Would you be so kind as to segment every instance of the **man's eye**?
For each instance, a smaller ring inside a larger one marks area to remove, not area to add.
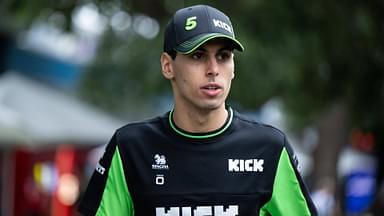
[[[222,52],[217,55],[218,60],[226,60],[230,58],[231,57],[231,53],[229,52]]]
[[[192,54],[191,57],[196,60],[198,60],[202,58],[203,58],[203,53],[199,52],[196,52]]]

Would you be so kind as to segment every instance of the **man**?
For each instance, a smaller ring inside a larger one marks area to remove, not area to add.
[[[296,163],[291,149],[284,134],[275,128],[255,122],[241,115],[225,104],[234,76],[234,50],[243,51],[243,45],[236,40],[230,20],[225,14],[214,8],[202,4],[178,10],[169,22],[165,30],[164,51],[161,55],[161,65],[163,76],[171,82],[174,98],[174,109],[163,116],[142,122],[129,124],[117,130],[113,136],[91,179],[86,193],[79,210],[85,215],[188,216],[235,216],[278,215],[291,216],[316,215],[315,209],[304,184],[296,168]]]

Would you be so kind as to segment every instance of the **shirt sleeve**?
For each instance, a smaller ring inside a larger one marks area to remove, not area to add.
[[[107,146],[103,156],[100,160],[89,182],[85,193],[79,207],[79,212],[86,216],[95,215],[101,216],[110,215],[122,215],[133,216],[134,214],[133,202],[129,192],[124,172],[123,164],[120,156],[120,152],[117,144],[116,133]]]
[[[309,192],[300,175],[297,169],[297,159],[293,156],[293,152],[287,144],[281,151],[273,186],[273,190],[271,198],[262,208],[260,211],[260,215],[265,216],[269,215],[276,216],[295,216],[299,215],[306,216],[316,216],[317,212],[315,207],[310,196]]]

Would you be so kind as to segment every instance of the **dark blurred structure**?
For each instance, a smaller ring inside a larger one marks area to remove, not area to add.
[[[8,49],[11,45],[12,41],[10,36],[9,35],[5,33],[0,31],[0,75],[5,72],[7,65],[6,58],[7,60]]]
[[[90,173],[93,169],[96,159],[101,153],[97,152],[95,157],[92,157],[94,149],[106,143],[113,131],[122,124],[112,117],[82,102],[72,95],[70,90],[75,87],[83,69],[78,65],[73,64],[16,47],[4,34],[0,39],[0,182],[0,215],[15,216],[40,215],[48,215],[67,216],[75,214],[75,208],[88,179]]]

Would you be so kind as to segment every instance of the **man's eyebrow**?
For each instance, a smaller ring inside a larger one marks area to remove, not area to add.
[[[233,47],[228,45],[229,46],[225,46],[219,49],[219,51],[232,51],[235,49]]]
[[[218,50],[218,52],[225,51],[233,51],[234,49],[232,46],[228,45],[229,46],[224,46]],[[197,51],[207,52],[207,51],[206,49],[202,47],[199,47],[194,50]]]
[[[207,52],[207,50],[202,47],[199,47],[194,50],[196,51],[200,51]]]

